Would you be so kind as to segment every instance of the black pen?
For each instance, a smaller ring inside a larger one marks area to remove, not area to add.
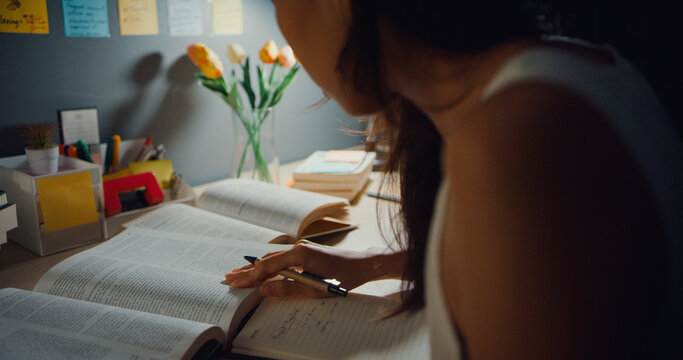
[[[347,290],[319,276],[306,272],[299,272],[287,269],[278,272],[280,275],[319,290],[341,296],[347,296]],[[256,257],[250,256],[243,256],[246,260],[255,265],[261,260]]]

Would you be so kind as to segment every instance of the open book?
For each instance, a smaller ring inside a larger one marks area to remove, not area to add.
[[[233,289],[222,283],[226,272],[245,263],[243,254],[259,255],[285,248],[281,245],[182,235],[131,226],[124,231],[102,244],[66,259],[49,270],[31,291],[8,288],[0,289],[0,358],[42,358],[60,355],[65,358],[86,358],[187,359],[222,354],[232,346],[236,352],[280,358],[344,358],[353,357],[392,358],[415,358],[428,352],[428,343],[421,313],[404,314],[385,320],[379,319],[385,310],[396,304],[391,299],[351,294],[346,298],[266,300],[259,305],[262,299],[256,289]],[[240,324],[247,319],[247,314],[257,306],[257,310],[240,332]]]
[[[346,220],[348,213],[348,201],[341,198],[289,188],[247,179],[230,179],[208,188],[197,200],[197,207],[180,204],[169,205],[144,215],[124,225],[124,227],[135,226],[187,234],[208,236],[239,240],[279,243],[292,243],[301,238],[308,238],[356,228]]]

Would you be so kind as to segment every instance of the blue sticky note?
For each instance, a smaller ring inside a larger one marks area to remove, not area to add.
[[[62,0],[65,34],[68,37],[90,37],[95,38],[110,37],[108,16],[107,9],[107,0]]]
[[[168,16],[169,32],[171,36],[200,35],[202,34],[202,9],[200,0],[168,0]]]

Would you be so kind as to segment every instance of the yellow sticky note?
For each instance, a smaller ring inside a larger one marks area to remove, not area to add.
[[[131,175],[130,169],[126,168],[125,168],[109,174],[104,174],[102,177],[102,182],[115,179],[120,178]]]
[[[164,189],[169,189],[172,175],[173,173],[173,167],[170,159],[161,159],[159,160],[153,160],[142,162],[133,162],[129,163],[129,169],[132,175],[147,172],[153,172],[154,175],[160,186]]]
[[[243,23],[242,0],[213,0],[212,12],[213,22],[213,34],[243,34]]]
[[[118,2],[120,35],[153,35],[158,34],[158,17],[156,0],[119,0]]]
[[[87,171],[70,174],[66,174],[37,179],[36,184],[46,232],[53,231],[97,221],[98,217],[94,193],[91,182],[91,173]]]
[[[46,0],[12,1],[14,0],[5,0],[0,2],[0,32],[15,33],[49,34],[48,14],[46,4]]]

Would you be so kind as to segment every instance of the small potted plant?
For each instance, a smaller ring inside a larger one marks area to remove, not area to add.
[[[32,172],[37,175],[57,172],[58,166],[58,158],[59,154],[58,147],[53,141],[53,136],[57,134],[57,126],[52,123],[27,124],[18,134],[23,138],[27,145],[25,149],[28,162]]]

